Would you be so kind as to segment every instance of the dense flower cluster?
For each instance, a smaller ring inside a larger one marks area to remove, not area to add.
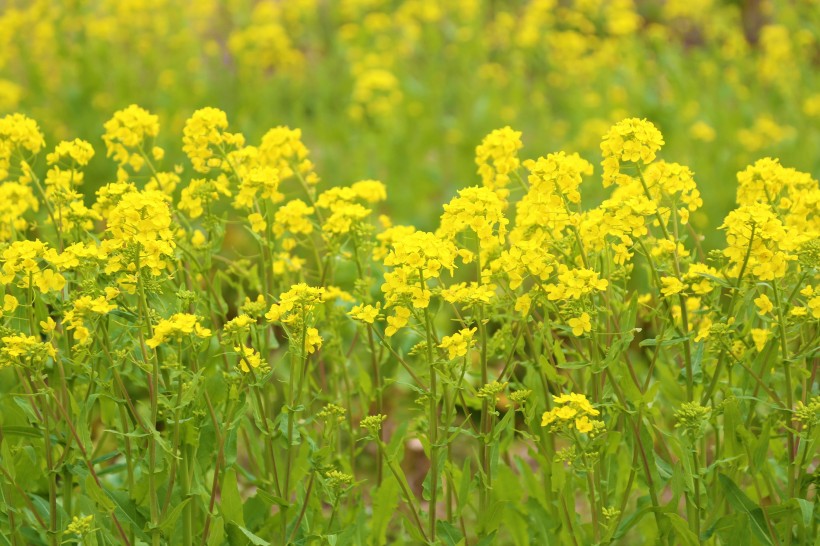
[[[571,393],[552,397],[556,407],[542,415],[541,427],[551,426],[552,431],[565,428],[570,430],[574,429],[581,433],[593,435],[603,432],[604,422],[593,418],[601,414],[592,406],[586,396],[582,394]]]
[[[593,165],[576,153],[555,152],[533,159],[519,158],[522,134],[507,127],[489,134],[476,150],[481,184],[458,190],[429,230],[396,224],[384,213],[389,188],[374,178],[322,188],[299,131],[276,126],[255,146],[230,130],[226,113],[210,107],[195,111],[182,129],[187,164],[164,171],[156,116],[134,105],[116,113],[106,127],[105,146],[118,174],[87,203],[79,190],[89,184],[96,151],[90,141],[69,138],[48,149],[36,124],[21,116],[5,119],[0,139],[4,204],[0,204],[0,367],[12,404],[3,400],[3,454],[19,434],[39,454],[49,501],[58,504],[57,476],[83,500],[65,513],[73,518],[110,498],[97,489],[116,490],[150,526],[138,528],[115,508],[92,521],[115,540],[118,533],[193,537],[194,521],[214,523],[212,543],[220,543],[240,521],[239,513],[216,503],[241,502],[273,523],[255,526],[306,539],[305,514],[328,537],[352,519],[325,514],[370,497],[362,483],[376,482],[374,511],[388,498],[404,503],[415,533],[430,538],[443,533],[443,516],[463,499],[464,535],[485,536],[489,512],[508,495],[497,485],[529,471],[536,491],[564,492],[540,505],[561,534],[571,533],[563,500],[588,487],[589,510],[579,515],[578,544],[602,542],[629,505],[647,493],[656,514],[673,514],[681,499],[664,508],[662,490],[686,497],[692,529],[703,522],[704,506],[725,513],[724,501],[696,491],[719,472],[724,477],[762,457],[779,469],[769,479],[790,498],[803,498],[813,458],[809,442],[816,432],[816,331],[820,315],[820,228],[817,180],[765,158],[738,173],[737,205],[722,221],[725,245],[705,253],[693,225],[705,204],[690,168],[657,158],[665,139],[651,122],[632,118],[602,129],[603,178],[592,184]],[[426,505],[406,486],[398,454],[417,446],[430,465]],[[90,455],[108,443],[145,458],[101,469]],[[85,527],[67,517],[40,525],[51,534],[83,535]],[[645,518],[639,529],[660,536],[672,527]],[[614,462],[631,468],[629,480],[609,480]],[[614,184],[603,199],[590,206],[586,191]],[[84,465],[59,467],[58,450]],[[202,474],[215,481],[193,489],[190,480]],[[394,525],[392,504],[377,535]],[[736,436],[723,438],[725,422],[735,423]],[[752,457],[739,441],[756,441]],[[716,451],[709,465],[701,443]],[[162,512],[183,496],[177,512]],[[117,434],[96,432],[96,422]],[[17,512],[30,525],[38,518]]]

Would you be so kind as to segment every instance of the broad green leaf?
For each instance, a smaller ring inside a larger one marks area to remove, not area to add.
[[[690,530],[686,521],[677,514],[673,513],[666,513],[665,516],[670,522],[679,540],[676,544],[680,544],[682,546],[699,546],[700,544],[697,536]]]
[[[115,507],[114,503],[104,491],[96,482],[90,474],[85,478],[85,490],[87,495],[100,507],[102,511],[110,513],[114,511]]]
[[[813,516],[814,508],[814,503],[802,498],[795,498],[791,500],[793,500],[797,505],[801,513],[802,519],[802,524],[805,529],[810,529]]]
[[[400,486],[398,482],[389,470],[385,469],[385,475],[381,485],[377,488],[373,498],[373,511],[370,534],[373,539],[373,544],[384,544],[386,540],[386,532],[391,519],[398,506],[401,499],[401,493]]]
[[[230,531],[235,529],[238,531],[248,539],[252,545],[257,546],[269,546],[272,544],[252,532],[243,526],[232,522],[227,524]]]
[[[242,500],[239,493],[235,469],[229,468],[224,472],[221,490],[221,494],[220,511],[224,518],[226,523],[233,523],[239,526],[244,526],[244,517],[242,504]]]
[[[458,546],[464,543],[464,537],[459,529],[447,521],[439,520],[436,524],[436,528],[439,539],[443,542],[445,546]]]
[[[122,491],[110,491],[106,490],[105,492],[108,496],[116,505],[117,509],[116,513],[119,518],[130,523],[137,535],[146,540],[150,540],[143,530],[146,524],[146,518],[140,512],[134,501],[130,498],[126,492]]]
[[[2,431],[4,435],[11,436],[19,436],[24,437],[41,439],[44,435],[34,427],[20,426],[3,426]]]
[[[208,540],[208,546],[225,546],[225,528],[223,517],[216,516],[211,519],[211,528]]]
[[[178,519],[186,506],[191,500],[191,498],[186,498],[185,500],[175,505],[173,509],[167,513],[164,519],[160,523],[160,528],[165,535],[171,535]]]
[[[742,512],[747,515],[752,526],[752,530],[757,538],[763,543],[770,546],[772,542],[766,524],[764,515],[762,509],[756,504],[727,476],[721,473],[717,475],[726,494],[728,502],[734,509]]]

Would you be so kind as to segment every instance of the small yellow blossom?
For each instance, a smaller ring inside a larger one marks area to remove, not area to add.
[[[765,346],[769,336],[769,331],[766,329],[753,328],[751,331],[752,338],[754,342],[756,350],[761,353]]]
[[[584,311],[580,316],[569,319],[568,324],[572,329],[573,335],[577,336],[581,336],[585,333],[591,331],[590,315]]]
[[[178,313],[167,319],[163,319],[153,327],[153,336],[145,342],[147,345],[153,348],[157,347],[161,344],[178,337],[182,335],[194,335],[200,338],[208,338],[211,334],[210,330],[201,326],[197,317],[194,315],[183,313]]]
[[[763,294],[753,300],[758,309],[758,313],[761,315],[765,315],[770,313],[774,308],[773,304],[765,294]]]
[[[448,350],[448,359],[453,359],[458,357],[465,356],[473,343],[473,336],[477,329],[478,328],[472,328],[470,329],[463,329],[453,335],[443,337],[438,347]]]
[[[369,324],[373,324],[379,313],[380,307],[380,303],[375,306],[362,304],[360,305],[354,306],[348,314],[350,316],[354,319]]]
[[[661,292],[664,296],[668,297],[677,294],[681,292],[685,289],[685,285],[676,277],[663,277],[661,279],[662,287]]]

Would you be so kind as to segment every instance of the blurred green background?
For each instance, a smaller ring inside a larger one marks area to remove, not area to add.
[[[101,128],[113,112],[135,102],[160,116],[162,129],[158,143],[169,151],[165,163],[186,165],[180,150],[182,124],[197,107],[214,106],[227,111],[233,129],[244,133],[252,145],[273,125],[300,127],[325,187],[372,178],[384,181],[390,190],[386,210],[398,222],[433,228],[442,208],[458,188],[479,183],[473,158],[476,146],[490,130],[507,125],[523,132],[522,157],[535,157],[559,150],[576,152],[598,165],[600,138],[611,124],[625,117],[647,117],[660,127],[667,143],[660,157],[692,167],[706,204],[691,220],[712,248],[722,241],[715,229],[734,202],[736,172],[760,157],[778,156],[785,165],[815,174],[820,170],[820,11],[816,0],[771,1],[493,0],[311,0],[263,1],[241,0],[182,2],[171,0],[0,0],[0,115],[20,111],[40,122],[50,148],[62,139],[82,137],[99,149],[86,177],[86,193],[115,178],[115,165],[102,156]],[[603,198],[599,167],[582,189],[589,204]]]

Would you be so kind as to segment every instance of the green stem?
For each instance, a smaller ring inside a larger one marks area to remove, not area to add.
[[[375,437],[379,451],[379,456],[383,458],[400,487],[402,494],[411,514],[412,519],[426,543],[429,542],[422,523],[418,515],[418,512],[412,499],[413,499],[401,474],[395,467],[394,463],[387,457],[384,443]]]
[[[785,324],[780,294],[776,279],[772,283],[778,320],[778,324],[781,352],[781,359],[784,372],[787,410],[790,412],[794,410],[793,389],[791,374],[791,364],[789,360]],[[789,500],[795,496],[795,439],[791,427],[786,426],[788,456],[787,479],[787,493]],[[790,545],[792,540],[791,522],[792,518],[792,510],[786,514],[786,546]]]
[[[428,364],[430,373],[429,416],[428,435],[431,461],[430,472],[430,497],[428,526],[430,539],[435,543],[436,531],[436,514],[438,479],[438,426],[437,419],[438,415],[437,392],[437,373],[434,365],[433,354],[433,344],[432,325],[428,308],[424,309]],[[424,291],[424,279],[422,273],[421,282]]]

